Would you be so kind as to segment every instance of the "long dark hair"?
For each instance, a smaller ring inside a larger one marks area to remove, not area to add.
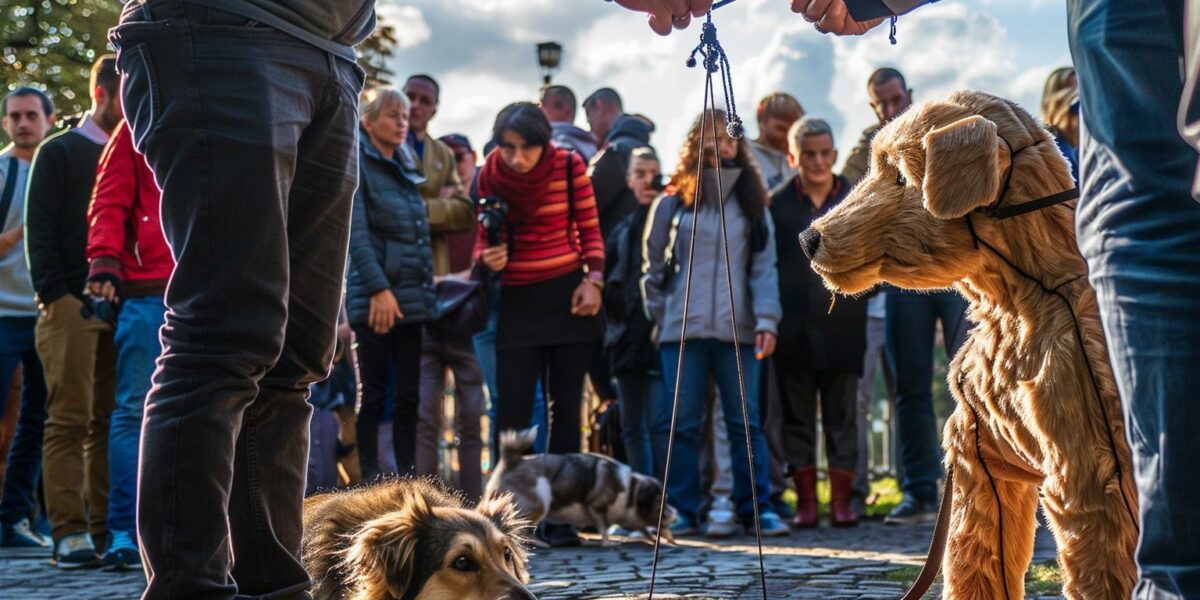
[[[537,105],[529,102],[517,102],[508,105],[500,111],[495,121],[493,129],[492,140],[496,145],[500,145],[504,131],[511,131],[521,136],[529,146],[549,146],[552,135],[552,128],[547,118]]]

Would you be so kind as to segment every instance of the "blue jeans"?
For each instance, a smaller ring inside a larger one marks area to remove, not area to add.
[[[137,475],[143,407],[150,388],[156,360],[162,350],[158,332],[164,321],[165,306],[162,295],[123,299],[115,333],[117,350],[115,407],[110,418],[109,437],[109,496],[107,524],[110,530],[135,534]]]
[[[658,374],[628,373],[618,373],[616,379],[620,405],[621,431],[628,465],[637,473],[661,478],[662,464],[655,458],[659,456],[665,456],[665,445],[660,452],[652,450],[650,431],[656,405],[661,403],[663,383],[663,377]]]
[[[225,600],[238,597],[291,598],[305,593],[313,585],[300,559],[303,503],[308,454],[309,386],[327,377],[335,349],[336,325],[341,307],[353,195],[358,177],[357,104],[365,75],[355,64],[250,19],[189,3],[162,1],[127,3],[110,39],[117,51],[125,114],[135,141],[162,188],[161,219],[176,265],[167,293],[162,353],[146,403],[138,491],[138,534],[149,577],[144,599],[199,597]]]
[[[1200,207],[1191,196],[1190,186],[1197,166],[1197,152],[1180,138],[1174,113],[1184,90],[1180,77],[1182,0],[1070,0],[1069,5],[1071,47],[1081,86],[1083,133],[1081,153],[1082,196],[1076,213],[1080,249],[1089,262],[1090,281],[1095,288],[1117,385],[1125,408],[1141,514],[1141,537],[1137,554],[1140,576],[1134,597],[1149,599],[1200,598],[1200,513],[1195,508],[1195,496],[1200,487],[1200,433],[1200,408],[1193,381],[1200,358]]]
[[[0,523],[10,525],[24,518],[31,518],[35,500],[35,490],[42,463],[42,441],[46,416],[46,386],[41,362],[36,352],[34,329],[37,317],[0,317],[0,398],[6,399],[17,365],[23,366],[20,406],[11,408],[19,411],[16,432],[9,451],[0,507]]]
[[[933,406],[932,389],[934,338],[938,319],[942,322],[943,340],[949,356],[953,356],[964,341],[968,328],[965,321],[966,301],[955,291],[928,293],[889,289],[886,301],[885,331],[887,354],[896,383],[895,408],[902,479],[901,488],[904,493],[926,502],[937,502],[938,480],[943,477],[938,428]]]
[[[739,516],[745,521],[752,519],[754,509],[750,485],[749,462],[735,361],[735,349],[741,353],[747,394],[749,426],[755,473],[754,483],[760,512],[770,511],[769,469],[766,442],[760,424],[759,394],[760,366],[750,345],[737,345],[710,339],[688,340],[684,360],[672,461],[667,488],[670,504],[685,517],[697,523],[703,495],[699,478],[700,432],[705,410],[706,386],[710,374],[716,379],[730,442],[734,476],[734,497]],[[665,343],[659,348],[664,372],[663,401],[656,407],[652,435],[656,445],[666,449],[670,432],[675,380],[680,351],[679,343]]]

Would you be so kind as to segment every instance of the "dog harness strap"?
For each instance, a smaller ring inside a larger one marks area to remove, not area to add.
[[[1053,206],[1079,197],[1078,187],[1017,205],[1004,207],[1000,206],[1006,197],[1009,190],[1012,174],[1015,169],[1016,155],[1030,146],[1035,146],[1041,143],[1040,141],[1014,150],[1010,142],[1002,136],[998,136],[1009,150],[1010,154],[1010,166],[1006,169],[1003,183],[994,202],[983,209],[986,215],[999,220],[1006,219]],[[972,229],[972,235],[974,236],[973,227],[969,224]],[[976,248],[978,248],[977,237],[976,239]]]
[[[902,600],[920,600],[928,592],[935,580],[940,570],[947,544],[951,510],[953,505],[953,466],[949,465],[947,469],[943,494],[926,561],[917,579],[902,598]]]
[[[1064,191],[1028,202],[1016,205],[1003,207],[995,206],[987,210],[987,215],[998,220],[1002,220],[1036,211],[1079,198],[1080,194],[1078,186]]]

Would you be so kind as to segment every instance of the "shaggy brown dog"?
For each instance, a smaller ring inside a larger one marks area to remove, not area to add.
[[[1048,133],[1026,112],[1006,100],[976,92],[963,92],[912,110],[883,128],[873,140],[870,172],[850,197],[801,236],[814,268],[834,291],[855,295],[883,281],[908,289],[957,288],[970,302],[969,318],[976,326],[951,364],[947,380],[960,405],[944,427],[945,460],[954,473],[954,496],[944,568],[946,598],[986,600],[1023,598],[1023,579],[1032,555],[1039,490],[1056,539],[1068,598],[1128,599],[1135,579],[1134,554],[1138,532],[1136,498],[1120,403],[1112,376],[1096,303],[1074,236],[1074,204],[1062,204],[1002,220],[989,211],[1042,198],[1073,187],[1068,167]]]
[[[523,584],[529,580],[525,568],[527,558],[521,533],[528,525],[518,518],[508,497],[485,501],[476,509],[467,508],[460,498],[426,480],[398,479],[360,488],[308,497],[304,505],[303,562],[316,583],[312,595],[317,600],[536,600]]]

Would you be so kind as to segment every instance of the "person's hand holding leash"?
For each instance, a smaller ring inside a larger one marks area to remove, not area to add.
[[[814,23],[814,27],[820,32],[838,35],[861,35],[883,22],[885,18],[872,19],[867,21],[858,21],[853,18],[848,9],[844,0],[790,0],[791,10],[796,13],[800,13],[808,21]]]
[[[652,30],[661,35],[668,35],[672,29],[685,29],[690,24],[692,17],[702,17],[711,7],[714,0],[615,0],[616,3],[628,9],[650,14],[649,23]]]

